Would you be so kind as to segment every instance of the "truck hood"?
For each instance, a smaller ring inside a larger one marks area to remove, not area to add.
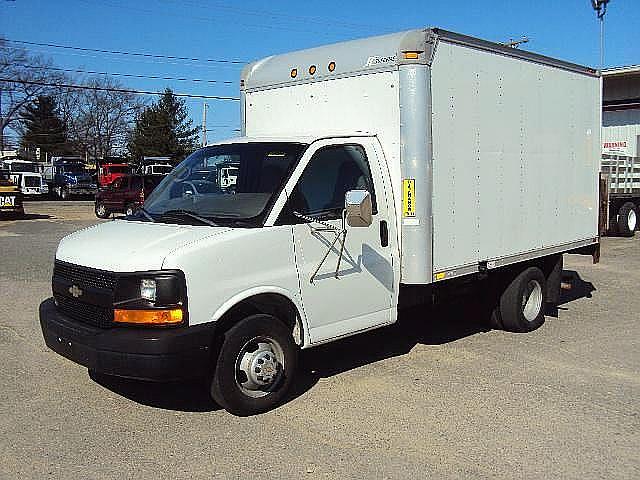
[[[95,225],[66,236],[61,240],[56,253],[56,259],[78,265],[116,272],[129,272],[161,269],[164,260],[168,254],[182,247],[205,238],[220,234],[231,229],[224,227],[180,225],[118,220]]]

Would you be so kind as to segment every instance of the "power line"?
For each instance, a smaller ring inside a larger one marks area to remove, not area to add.
[[[341,27],[349,29],[371,29],[380,28],[380,26],[350,22],[346,22],[337,18],[330,19],[323,17],[295,15],[287,13],[265,10],[257,10],[241,8],[220,2],[214,2],[213,6],[210,2],[202,3],[191,0],[169,0],[170,2],[183,4],[186,3],[198,8],[204,8],[224,10],[238,14],[247,15],[245,14],[256,16],[263,18],[265,17],[277,20],[278,18],[291,21],[292,20],[307,23],[314,23],[331,27]]]
[[[185,81],[209,83],[216,84],[234,85],[237,83],[233,81],[209,80],[178,77],[173,77],[154,75],[149,75],[133,74],[110,72],[105,72],[75,69],[68,69],[50,66],[46,66],[12,63],[0,63],[3,66],[8,66],[17,65],[25,68],[36,69],[41,69],[58,71],[72,73],[79,73],[101,75],[117,76],[133,78],[138,78],[158,80]]]
[[[204,59],[192,57],[183,57],[150,53],[130,52],[115,50],[96,49],[92,48],[64,45],[49,43],[44,43],[21,40],[14,40],[6,38],[4,40],[14,43],[28,45],[47,47],[73,50],[78,51],[104,53],[109,54],[126,55],[140,57],[154,58],[174,60],[182,60],[199,62],[216,63],[226,64],[243,65],[247,62],[241,60],[225,59]]]
[[[161,96],[165,94],[162,92],[158,92],[108,87],[104,87],[85,85],[78,85],[61,83],[34,81],[9,79],[7,78],[0,78],[0,82],[18,83],[21,84],[47,86],[74,89],[100,91],[127,93],[142,95],[156,95]],[[239,101],[239,97],[219,96],[215,96],[181,93],[173,93],[174,96],[179,97],[205,99]]]

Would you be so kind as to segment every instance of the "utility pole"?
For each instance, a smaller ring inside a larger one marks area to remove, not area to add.
[[[604,67],[604,17],[606,13],[607,9],[607,5],[610,0],[591,0],[592,8],[596,11],[597,17],[600,21],[600,70],[602,71]]]
[[[202,146],[206,146],[207,144],[207,129],[206,125],[207,115],[208,105],[205,101],[203,104],[203,110],[202,131]]]

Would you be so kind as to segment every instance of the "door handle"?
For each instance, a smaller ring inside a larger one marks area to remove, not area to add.
[[[387,221],[385,220],[381,220],[380,223],[380,238],[381,246],[383,247],[387,247],[388,245],[388,228]]]

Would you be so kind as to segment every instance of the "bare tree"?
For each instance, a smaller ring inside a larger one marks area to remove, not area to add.
[[[24,107],[41,95],[50,95],[55,94],[56,87],[52,86],[65,80],[63,74],[46,69],[51,65],[51,61],[39,56],[30,55],[24,48],[11,46],[6,40],[0,38],[0,151],[5,149],[5,130],[16,127]]]
[[[135,94],[119,91],[113,91],[108,89],[123,89],[122,85],[108,77],[94,77],[80,82],[90,88],[79,90],[66,90],[58,99],[61,111],[66,122],[70,139],[78,153],[85,154],[93,158],[99,158],[123,153],[126,141],[137,115],[144,105]]]

